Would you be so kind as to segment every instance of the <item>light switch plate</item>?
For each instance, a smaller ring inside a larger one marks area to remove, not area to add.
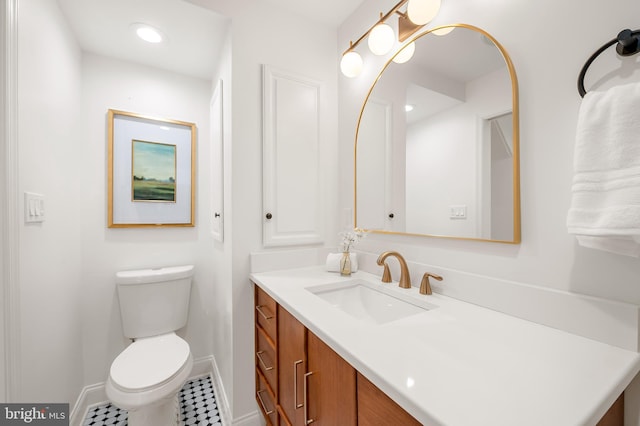
[[[450,208],[450,219],[466,219],[467,217],[467,206],[465,205],[451,205]]]
[[[44,221],[45,217],[44,196],[40,194],[25,192],[24,194],[25,206],[24,204],[25,218],[25,223],[40,223]]]

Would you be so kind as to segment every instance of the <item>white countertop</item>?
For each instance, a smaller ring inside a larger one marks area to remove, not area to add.
[[[513,317],[437,294],[428,296],[420,295],[417,288],[401,289],[396,283],[382,284],[379,277],[360,271],[346,277],[325,271],[323,266],[252,274],[251,279],[341,356],[422,423],[432,425],[463,426],[541,426],[595,425],[640,369],[640,354]],[[360,279],[433,305],[435,309],[380,325],[359,320],[331,305],[306,289],[309,286]]]

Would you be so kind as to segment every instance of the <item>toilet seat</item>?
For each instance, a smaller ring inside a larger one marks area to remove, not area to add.
[[[114,387],[126,392],[141,392],[161,386],[170,381],[185,368],[191,355],[188,343],[173,333],[138,339],[128,346],[113,362],[110,369],[110,380]]]

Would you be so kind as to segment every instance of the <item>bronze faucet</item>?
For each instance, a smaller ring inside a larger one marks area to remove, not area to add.
[[[429,277],[431,277],[439,281],[442,281],[443,279],[441,276],[433,274],[426,272],[423,276],[420,288],[419,290],[420,294],[427,295],[431,295],[432,291],[431,286],[429,281]]]
[[[388,283],[392,281],[391,274],[388,266],[385,261],[387,257],[392,256],[396,257],[399,261],[401,270],[401,274],[399,282],[399,287],[404,288],[411,288],[411,280],[406,261],[398,252],[392,251],[388,251],[381,254],[377,260],[377,265],[384,266],[384,270],[382,278],[382,282]]]

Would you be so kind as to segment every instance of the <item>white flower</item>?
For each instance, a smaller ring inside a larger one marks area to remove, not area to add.
[[[350,249],[356,245],[360,240],[366,236],[366,231],[361,229],[357,228],[351,231],[343,231],[338,234],[342,239],[340,246],[342,252],[350,252]]]

